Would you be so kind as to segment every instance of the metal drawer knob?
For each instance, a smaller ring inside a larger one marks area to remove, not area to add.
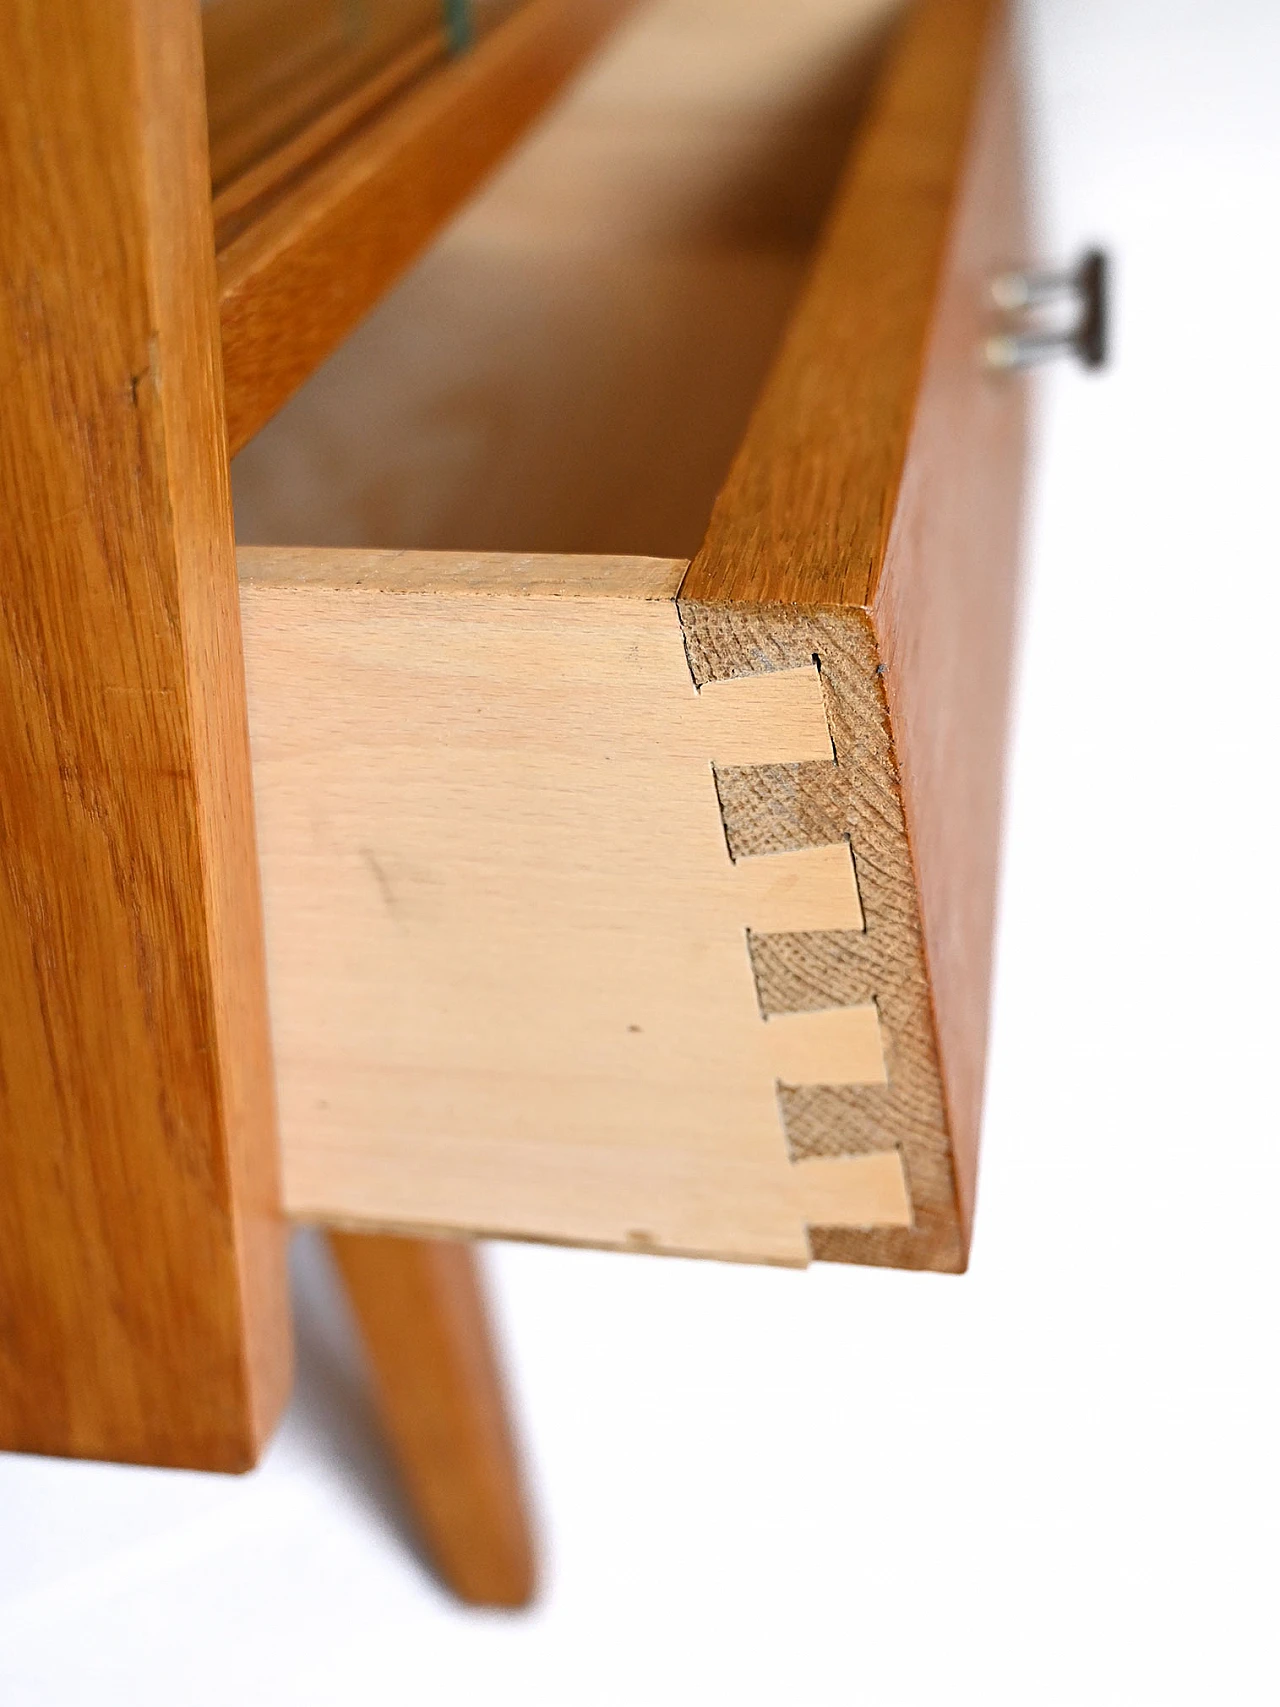
[[[1061,355],[1074,355],[1086,368],[1099,369],[1108,360],[1109,266],[1105,252],[1096,249],[1088,251],[1073,269],[1008,272],[993,279],[990,286],[991,304],[1010,325],[986,338],[983,352],[989,368],[1003,371],[1020,370]],[[1077,305],[1074,319],[1066,325],[1042,324],[1024,318],[1043,308],[1072,300]]]

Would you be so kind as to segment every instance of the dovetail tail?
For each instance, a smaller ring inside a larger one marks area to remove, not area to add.
[[[910,1230],[914,1217],[900,1149],[896,1147],[855,1157],[811,1159],[795,1163],[793,1177],[801,1207],[810,1228],[834,1225],[848,1229],[892,1228]]]
[[[738,766],[722,763],[715,780],[727,840],[739,867],[759,856],[844,841],[849,848],[861,921],[859,930],[773,931],[745,915],[757,1009],[765,1016],[872,1002],[881,1017],[887,1083],[774,1083],[779,1119],[791,1159],[848,1159],[893,1150],[901,1155],[911,1212],[910,1227],[820,1226],[810,1237],[815,1256],[916,1266],[959,1267],[962,1236],[957,1216],[956,1182],[922,954],[915,881],[903,818],[898,766],[885,701],[885,670],[870,621],[843,615],[717,608],[690,602],[683,609],[686,652],[706,678],[732,678],[763,665],[772,671],[811,665],[818,673],[835,762]]]

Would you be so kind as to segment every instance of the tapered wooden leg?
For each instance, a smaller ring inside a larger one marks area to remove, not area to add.
[[[331,1232],[328,1241],[363,1335],[372,1368],[380,1411],[433,1563],[448,1586],[464,1601],[515,1608],[529,1603],[535,1587],[534,1555],[517,1458],[473,1248],[461,1241]]]

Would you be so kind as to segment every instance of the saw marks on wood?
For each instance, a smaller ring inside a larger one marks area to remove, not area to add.
[[[872,1003],[879,1015],[884,1069],[875,1082],[782,1080],[777,1094],[791,1156],[799,1162],[892,1152],[902,1158],[910,1196],[911,1224],[814,1224],[812,1247],[815,1256],[907,1267],[962,1268],[965,1262],[951,1143],[940,1073],[915,882],[875,635],[865,612],[801,612],[786,607],[710,605],[681,599],[679,607],[690,665],[698,683],[757,678],[769,670],[789,672],[817,658],[835,761],[717,768],[717,788],[727,846],[739,864],[792,850],[852,847],[866,929],[814,928],[751,934],[749,946],[761,1012],[817,1021],[830,1009],[856,1010]]]
[[[722,811],[726,776],[835,769],[827,696],[811,651],[733,680],[694,681],[673,589],[681,566],[644,560],[511,561],[508,593],[500,557],[242,552],[242,596],[287,1205],[296,1217],[390,1227],[465,1231],[800,1264],[810,1257],[810,1226],[902,1231],[914,1223],[906,1173],[894,1142],[852,1154],[799,1151],[783,1127],[783,1099],[826,1089],[887,1095],[878,997],[781,1012],[760,977],[760,947],[777,933],[861,936],[856,854],[843,830],[823,846],[733,849]]]

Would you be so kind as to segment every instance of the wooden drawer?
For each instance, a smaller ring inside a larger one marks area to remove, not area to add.
[[[361,434],[384,464],[411,433],[375,394],[395,381],[334,363],[239,460],[242,532],[334,540],[332,546],[241,548],[241,593],[287,1209],[298,1218],[346,1225],[483,1234],[795,1264],[818,1258],[957,1270],[967,1261],[980,1119],[1023,436],[1021,383],[981,368],[986,279],[1024,256],[1016,103],[1002,8],[991,0],[926,0],[900,18],[884,5],[667,2],[637,16],[585,83],[450,232],[406,299],[415,337],[384,352],[409,370],[429,479],[392,502],[382,551],[342,545],[359,534]],[[813,207],[856,110],[852,150],[812,247]],[[308,530],[289,527],[290,480]]]

